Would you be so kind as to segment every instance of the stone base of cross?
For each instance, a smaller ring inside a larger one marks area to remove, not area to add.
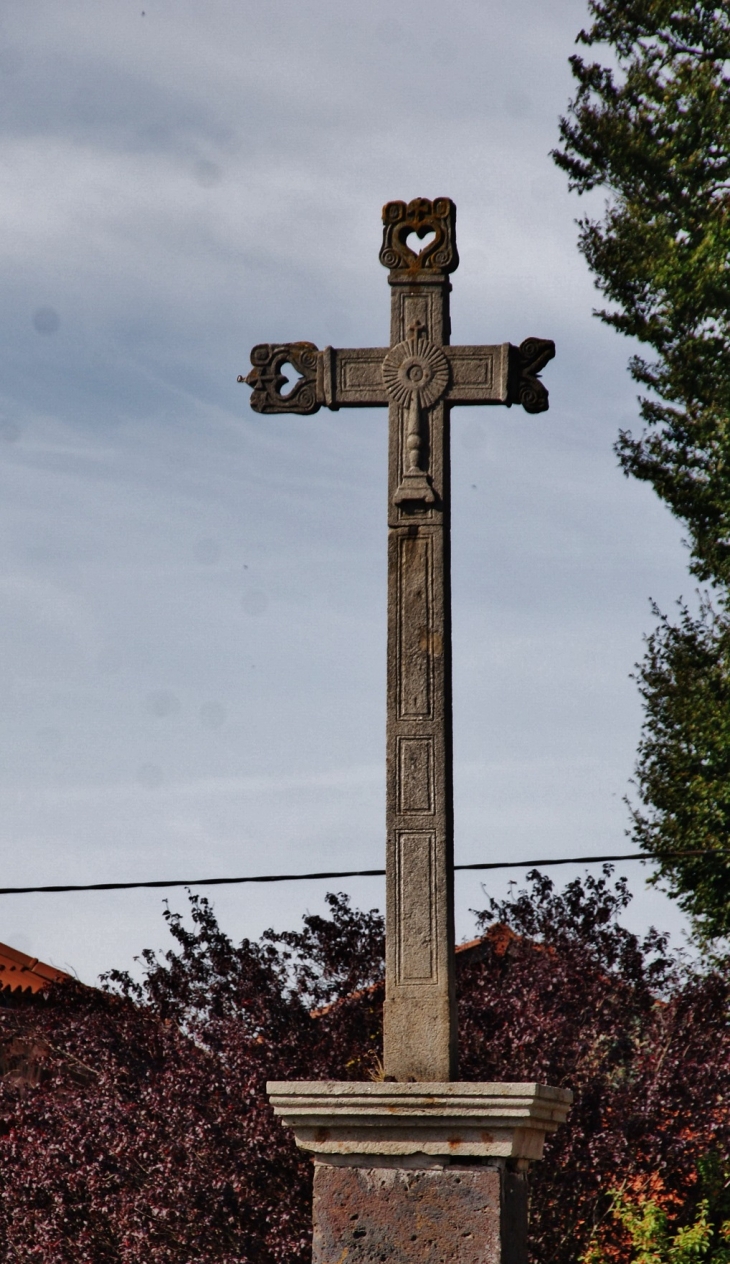
[[[543,1136],[565,1118],[571,1094],[537,1085],[467,1085],[458,1083],[454,969],[450,535],[450,413],[453,405],[520,405],[533,414],[548,409],[548,395],[538,375],[555,352],[552,341],[530,338],[519,345],[450,346],[449,276],[458,267],[454,205],[448,198],[387,203],[380,262],[390,270],[391,328],[389,347],[321,350],[309,342],[257,345],[251,352],[252,369],[243,380],[252,387],[251,406],[260,413],[314,413],[320,408],[389,406],[386,871],[386,965],[383,1060],[385,1080],[380,1084],[269,1085],[274,1108],[295,1130],[298,1143],[316,1155],[314,1262],[402,1260],[500,1260],[503,1253],[518,1264],[526,1242],[525,1167],[541,1154]],[[282,368],[288,363],[300,376],[290,389]],[[456,1162],[475,1170],[457,1178],[449,1168]],[[443,1227],[456,1236],[447,1250]]]
[[[314,1221],[313,1264],[380,1264],[384,1260],[398,1264],[527,1264],[527,1173],[530,1162],[542,1157],[544,1138],[565,1120],[572,1096],[567,1090],[530,1083],[383,1083],[294,1082],[267,1084],[273,1109],[293,1130],[298,1145],[314,1157]]]

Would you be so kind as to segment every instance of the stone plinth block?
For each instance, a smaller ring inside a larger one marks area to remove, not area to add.
[[[376,1155],[403,1166],[413,1166],[420,1157],[437,1161],[474,1158],[489,1159],[534,1160],[542,1157],[544,1137],[565,1120],[573,1096],[569,1090],[534,1083],[390,1082],[271,1082],[266,1086],[275,1113],[293,1129],[297,1145],[332,1163],[349,1163],[366,1168]]]
[[[319,1162],[315,1163],[313,1264],[415,1264],[522,1264],[526,1257],[526,1175],[491,1166],[451,1166],[419,1170],[388,1167],[335,1166]]]

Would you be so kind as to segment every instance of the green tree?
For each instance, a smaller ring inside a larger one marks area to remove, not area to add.
[[[730,936],[730,625],[706,601],[696,617],[682,604],[676,624],[660,613],[658,625],[647,641],[647,651],[637,677],[644,704],[644,725],[639,747],[635,776],[645,808],[631,807],[634,839],[659,861],[668,890],[690,916],[702,941]],[[705,851],[703,855],[676,856],[676,851]]]
[[[581,1258],[581,1264],[614,1264],[618,1256],[628,1254],[632,1264],[727,1264],[730,1260],[730,1204],[727,1166],[716,1152],[712,1152],[698,1162],[697,1181],[703,1196],[690,1223],[675,1225],[666,1209],[654,1198],[644,1195],[631,1198],[622,1187],[614,1191],[611,1211],[614,1219],[623,1228],[626,1242],[622,1251],[604,1241],[599,1230],[589,1248]]]
[[[608,196],[601,220],[587,216],[579,221],[579,246],[608,305],[596,314],[606,323],[644,346],[630,360],[631,374],[645,391],[640,398],[642,432],[621,431],[615,448],[625,474],[648,482],[686,527],[691,572],[714,589],[714,610],[706,599],[697,617],[682,605],[676,626],[661,615],[638,676],[646,713],[635,778],[645,810],[632,809],[634,838],[658,859],[660,872],[705,937],[730,934],[730,871],[724,851],[730,848],[730,467],[730,5],[697,0],[589,0],[593,25],[579,34],[578,44],[602,51],[602,59],[570,58],[579,89],[560,125],[562,146],[553,156],[579,195],[602,189]],[[669,858],[669,851],[713,848],[712,857]]]
[[[610,194],[602,222],[585,216],[580,222],[580,246],[600,290],[613,306],[598,313],[603,321],[651,348],[654,359],[635,355],[629,364],[635,380],[651,391],[641,399],[644,433],[621,432],[616,449],[624,472],[649,482],[687,527],[693,570],[701,580],[730,582],[730,28],[730,8],[696,0],[590,0],[594,24],[577,39],[585,46],[605,45],[610,66],[575,55],[570,60],[579,90],[559,128],[564,148],[554,152],[555,162],[568,173],[571,188],[582,194],[601,187]]]

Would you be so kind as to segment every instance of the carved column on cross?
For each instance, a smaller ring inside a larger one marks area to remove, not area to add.
[[[450,556],[450,412],[452,405],[519,404],[533,414],[548,409],[548,393],[537,375],[556,351],[552,341],[531,338],[519,345],[450,346],[449,276],[458,267],[454,204],[448,198],[387,203],[383,211],[384,233],[380,262],[389,269],[391,292],[390,347],[320,350],[311,343],[260,344],[251,350],[252,371],[243,380],[252,387],[251,406],[260,413],[314,413],[320,408],[389,406],[386,872],[386,990],[384,1016],[384,1066],[386,1079],[444,1082],[456,1078],[457,1055],[454,980],[452,719]],[[283,365],[290,364],[301,376],[287,392]],[[433,237],[420,251],[408,242]]]

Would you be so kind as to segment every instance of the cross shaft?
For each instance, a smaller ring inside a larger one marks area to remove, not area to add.
[[[389,406],[386,868],[386,990],[384,1014],[384,1064],[386,1079],[446,1082],[457,1077],[454,974],[452,713],[450,556],[450,413],[452,405],[520,403],[530,413],[548,409],[548,393],[537,375],[556,351],[551,340],[528,339],[518,348],[508,344],[450,347],[449,276],[456,268],[455,206],[448,198],[387,203],[383,210],[384,238],[379,260],[388,268],[391,291],[390,347],[320,350],[310,343],[260,344],[251,351],[252,370],[244,380],[252,387],[251,406],[260,413],[314,413],[320,408]],[[301,376],[286,395],[282,366],[289,363]],[[433,232],[433,240],[417,253],[407,242],[414,233],[420,240]]]

